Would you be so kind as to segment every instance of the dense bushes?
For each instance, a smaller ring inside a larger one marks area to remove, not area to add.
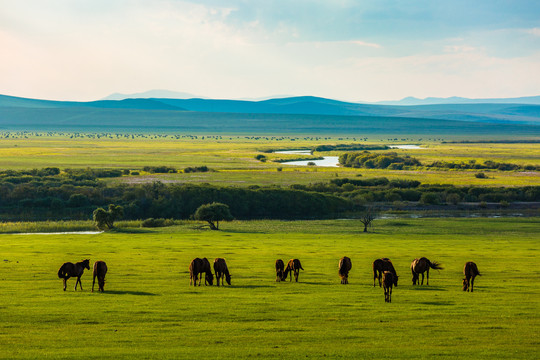
[[[346,167],[361,168],[374,168],[387,169],[385,168],[394,169],[403,169],[404,166],[421,166],[420,162],[415,158],[408,156],[399,156],[394,152],[385,153],[381,154],[377,153],[371,153],[367,151],[364,151],[360,153],[344,153],[339,158],[339,163]]]

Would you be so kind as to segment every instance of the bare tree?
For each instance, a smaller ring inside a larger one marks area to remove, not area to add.
[[[367,232],[367,230],[368,226],[372,227],[372,223],[376,218],[377,214],[376,213],[373,209],[372,207],[368,207],[363,213],[361,213],[359,220],[364,224],[364,228],[363,232]]]

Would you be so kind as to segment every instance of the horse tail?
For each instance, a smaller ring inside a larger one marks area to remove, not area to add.
[[[439,270],[444,269],[441,265],[440,263],[436,262],[437,261],[432,262],[428,260],[428,263],[431,268]]]
[[[58,276],[59,278],[63,278],[65,277],[65,273],[64,268],[66,265],[67,264],[63,264],[58,271]]]
[[[299,269],[300,269],[304,270],[300,262],[300,260],[298,260]]]

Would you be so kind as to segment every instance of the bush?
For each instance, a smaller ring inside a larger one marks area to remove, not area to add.
[[[155,219],[153,218],[149,218],[144,220],[141,222],[141,227],[153,228],[170,226],[174,225],[174,220],[170,219],[165,219],[161,218]]]
[[[483,179],[487,178],[487,176],[482,172],[478,173],[476,173],[475,176],[476,178]]]
[[[437,193],[424,193],[421,195],[420,202],[420,203],[425,204],[434,205],[439,204],[439,197],[438,199]]]

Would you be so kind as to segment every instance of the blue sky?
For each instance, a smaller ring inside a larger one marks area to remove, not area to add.
[[[256,98],[277,95],[312,95],[352,101],[374,101],[399,99],[407,96],[426,97],[462,96],[476,98],[540,95],[540,1],[461,0],[447,1],[391,1],[387,0],[355,1],[251,1],[97,0],[89,1],[67,0],[0,0],[0,93],[17,96],[71,100],[95,100],[114,92],[132,93],[155,89],[166,89],[215,98]]]

